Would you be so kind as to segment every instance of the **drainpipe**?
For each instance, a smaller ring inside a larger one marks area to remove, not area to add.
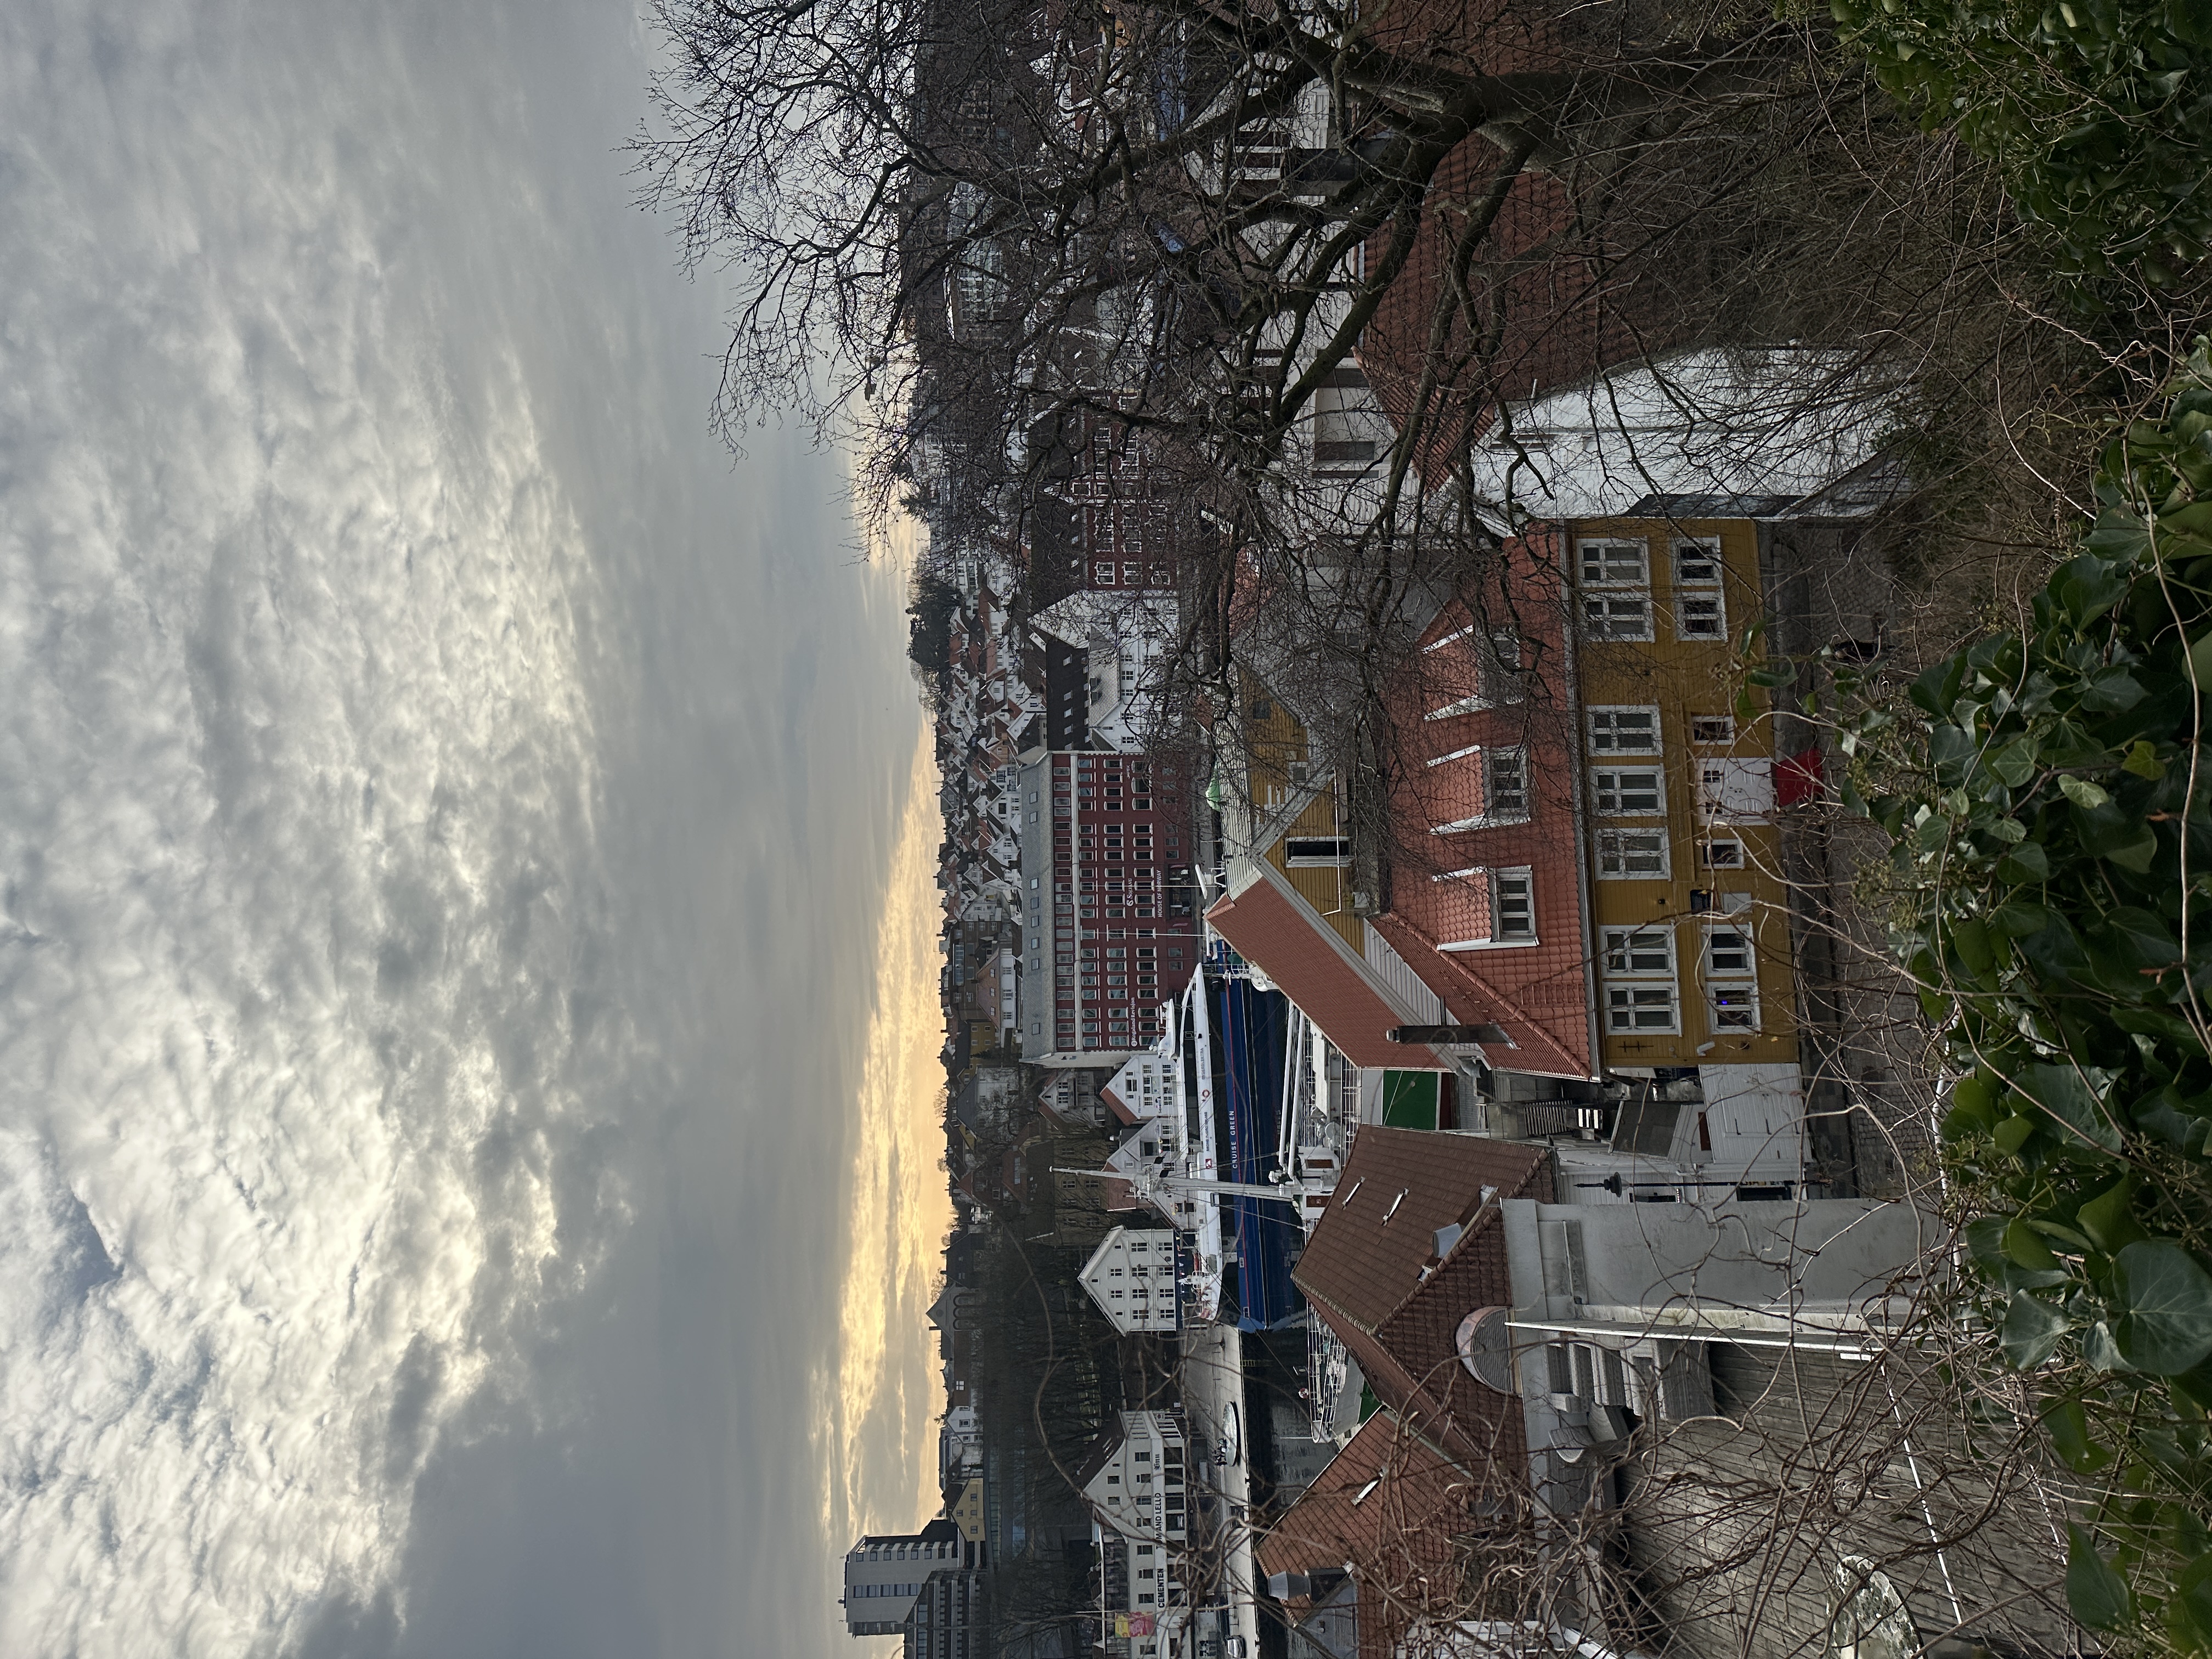
[[[1600,1079],[1603,1072],[1595,973],[1596,954],[1590,861],[1594,850],[1590,843],[1586,798],[1589,774],[1583,741],[1578,629],[1574,601],[1572,521],[1557,520],[1559,539],[1558,566],[1563,584],[1563,655],[1565,669],[1565,697],[1567,718],[1567,751],[1573,776],[1571,799],[1573,818],[1587,1032],[1591,1080]]]

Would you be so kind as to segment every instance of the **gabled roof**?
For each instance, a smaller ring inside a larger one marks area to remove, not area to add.
[[[1247,961],[1261,969],[1354,1065],[1369,1067],[1436,1066],[1432,1050],[1390,1043],[1386,1034],[1392,1028],[1413,1022],[1413,1016],[1269,863],[1245,858],[1232,870],[1229,892],[1207,910],[1206,921]]]
[[[1553,1195],[1548,1148],[1448,1132],[1422,1132],[1367,1125],[1356,1137],[1339,1186],[1292,1275],[1316,1313],[1336,1334],[1381,1401],[1466,1467],[1486,1477],[1495,1468],[1516,1486],[1525,1474],[1525,1443],[1518,1403],[1475,1381],[1460,1363],[1455,1340],[1460,1322],[1477,1309],[1510,1305],[1512,1299],[1498,1200]],[[1462,1230],[1438,1261],[1437,1231],[1456,1224]]]
[[[1455,1608],[1463,1600],[1461,1577],[1453,1566],[1457,1539],[1478,1524],[1482,1483],[1386,1409],[1370,1416],[1343,1449],[1255,1546],[1255,1556],[1261,1574],[1310,1573],[1349,1566],[1357,1591],[1358,1650],[1364,1659],[1390,1655],[1405,1627],[1422,1613]]]
[[[1336,1189],[1294,1273],[1301,1289],[1366,1333],[1377,1331],[1425,1286],[1420,1270],[1433,1256],[1436,1231],[1455,1224],[1467,1226],[1483,1207],[1486,1189],[1495,1198],[1522,1197],[1548,1163],[1548,1148],[1458,1133],[1407,1130],[1370,1125],[1358,1130]]]

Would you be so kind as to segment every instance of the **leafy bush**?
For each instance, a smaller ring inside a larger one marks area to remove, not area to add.
[[[2057,232],[2069,273],[2094,272],[2138,261],[2153,280],[2167,280],[2174,265],[2201,259],[2212,241],[2212,191],[2205,189],[2205,159],[2212,142],[2212,3],[2203,0],[2130,4],[2123,0],[1831,0],[1846,41],[1869,58],[1879,82],[1932,127],[1954,128],[1971,148],[2000,164],[2020,210]]]
[[[1942,1130],[1951,1170],[1985,1208],[1965,1230],[2006,1360],[2036,1378],[2052,1448],[2100,1495],[2072,1543],[2067,1580],[2075,1617],[2098,1629],[2150,1624],[2186,1650],[2212,1646],[2212,757],[2201,740],[2212,671],[2212,354],[2201,341],[2160,418],[2133,422],[2106,449],[2097,482],[2101,510],[2080,547],[2034,598],[2027,629],[1988,636],[1929,670],[1900,701],[1836,676],[1858,712],[1844,722],[1844,804],[1887,831],[1900,907],[1896,946],[1939,1030],[1954,1078]]]

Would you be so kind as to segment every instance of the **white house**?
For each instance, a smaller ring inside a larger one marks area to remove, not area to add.
[[[1117,1225],[1109,1231],[1091,1255],[1079,1275],[1084,1286],[1117,1330],[1124,1334],[1171,1331],[1179,1328],[1181,1301],[1177,1293],[1175,1231],[1170,1229],[1133,1229]]]

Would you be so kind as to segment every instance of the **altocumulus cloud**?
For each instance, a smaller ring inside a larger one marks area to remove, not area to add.
[[[828,1559],[838,1529],[915,1501],[906,1470],[830,1504],[808,1387],[837,1373],[854,1126],[892,847],[916,775],[895,583],[842,562],[835,468],[771,431],[734,475],[702,433],[714,301],[669,281],[659,229],[624,211],[617,144],[635,110],[647,45],[627,9],[586,3],[392,7],[143,0],[100,10],[55,0],[0,15],[0,1651],[11,1655],[829,1651]],[[882,1361],[927,1379],[918,1345],[891,1342]]]

